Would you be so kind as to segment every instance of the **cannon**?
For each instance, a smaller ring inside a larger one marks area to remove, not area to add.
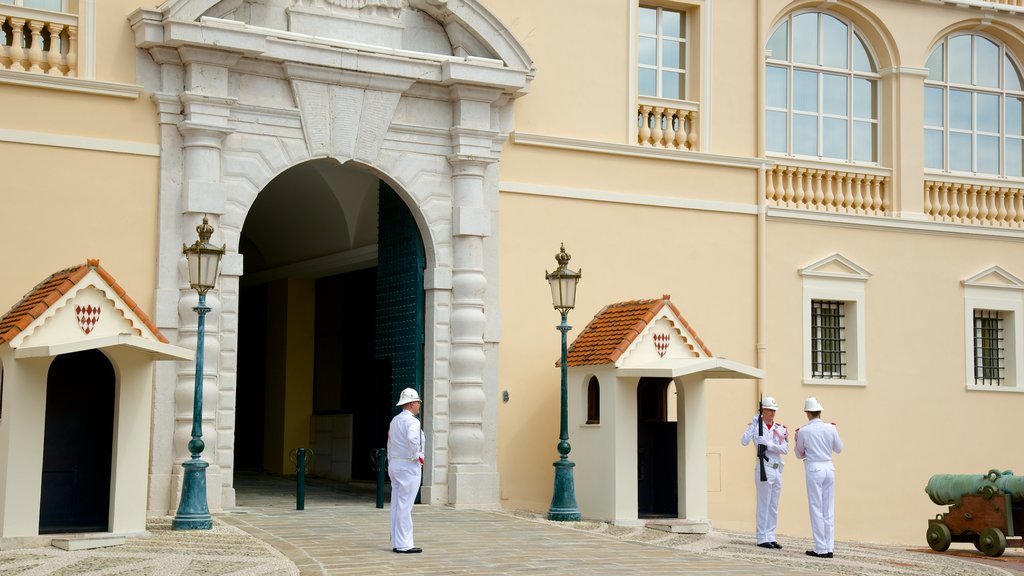
[[[929,546],[934,550],[940,552],[947,550],[952,542],[969,542],[987,556],[996,557],[1002,555],[1007,546],[1024,548],[1024,538],[1008,542],[1007,538],[1023,536],[1024,526],[1024,477],[1014,476],[1012,471],[1001,471],[994,469],[983,475],[965,475],[943,474],[935,475],[930,478],[925,490],[935,504],[949,506],[949,511],[930,519],[926,536]]]

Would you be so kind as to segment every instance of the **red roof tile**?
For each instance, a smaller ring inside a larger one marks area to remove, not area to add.
[[[136,303],[125,295],[124,291],[107,271],[100,267],[98,259],[90,259],[85,263],[56,272],[45,279],[29,292],[5,314],[0,319],[0,342],[9,342],[41,315],[63,295],[72,289],[93,268],[117,295],[122,296],[125,303],[162,343],[169,342]]]
[[[669,295],[664,295],[661,299],[625,301],[609,305],[600,310],[574,341],[567,355],[567,366],[597,365],[616,362],[666,304],[680,320],[704,353],[709,357],[713,355],[671,301]]]

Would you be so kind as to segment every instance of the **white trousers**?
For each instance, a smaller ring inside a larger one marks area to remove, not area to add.
[[[814,551],[820,554],[834,552],[834,466],[832,462],[807,462],[805,468],[806,486],[811,528],[814,541]]]
[[[391,480],[391,493],[390,526],[392,547],[399,550],[404,550],[414,547],[413,536],[412,508],[421,483],[421,465],[417,462],[394,461],[389,463],[388,473]]]
[[[757,496],[756,519],[756,534],[757,544],[776,541],[775,531],[777,526],[778,512],[778,507],[782,486],[782,467],[773,468],[770,462],[765,462],[766,481],[760,481],[760,463],[755,463],[754,477]]]

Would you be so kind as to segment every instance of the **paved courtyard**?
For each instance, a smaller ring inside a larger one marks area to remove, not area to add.
[[[316,480],[309,482],[305,511],[296,511],[292,481],[266,476],[237,478],[239,508],[217,517],[214,531],[172,532],[169,518],[151,519],[148,537],[132,538],[123,546],[69,553],[52,547],[12,549],[0,552],[0,576],[19,574],[72,576],[97,575],[181,576],[226,575],[316,576],[356,574],[442,574],[463,575],[506,574],[702,574],[723,576],[840,574],[844,575],[984,576],[1024,574],[1021,551],[1011,550],[1001,559],[979,559],[972,547],[962,552],[971,558],[893,547],[837,542],[837,557],[827,561],[804,556],[810,542],[795,538],[779,539],[786,548],[776,552],[755,547],[749,534],[716,531],[706,536],[673,535],[649,529],[617,527],[598,522],[554,523],[530,512],[492,512],[424,506],[415,507],[416,543],[426,551],[418,555],[395,555],[388,544],[388,509],[375,509],[373,488]]]

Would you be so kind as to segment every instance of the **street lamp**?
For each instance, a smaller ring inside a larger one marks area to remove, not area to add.
[[[559,253],[555,257],[559,266],[555,271],[545,274],[551,289],[553,306],[561,315],[561,323],[557,327],[561,334],[561,393],[560,438],[557,448],[561,458],[552,464],[555,468],[554,489],[551,505],[548,514],[548,519],[558,521],[577,521],[582,518],[575,498],[573,472],[574,463],[568,460],[568,455],[571,449],[568,439],[567,410],[567,349],[566,334],[572,328],[567,323],[567,314],[575,305],[576,286],[581,277],[581,272],[572,271],[567,266],[571,256],[567,254],[562,243]]]
[[[171,527],[176,530],[212,529],[212,519],[207,505],[206,470],[209,464],[199,458],[205,446],[202,438],[202,400],[205,316],[211,309],[206,306],[206,293],[215,286],[221,259],[226,251],[224,247],[217,248],[209,242],[214,230],[204,214],[202,224],[196,227],[199,238],[192,246],[183,246],[183,252],[187,257],[190,286],[197,291],[199,296],[198,305],[192,309],[198,314],[195,384],[191,438],[188,447],[192,458],[182,463],[184,474],[181,500]]]

